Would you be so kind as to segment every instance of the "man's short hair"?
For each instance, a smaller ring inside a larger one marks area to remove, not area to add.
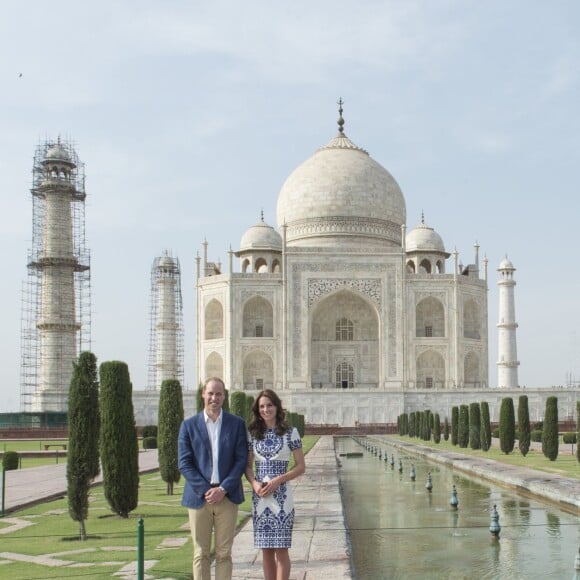
[[[217,382],[221,384],[225,393],[226,388],[224,382],[221,378],[217,377],[211,377],[207,379],[203,385],[202,392],[205,392],[206,388],[209,383],[213,381]]]

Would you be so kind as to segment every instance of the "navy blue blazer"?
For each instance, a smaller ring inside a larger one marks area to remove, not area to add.
[[[193,416],[188,418],[181,424],[178,441],[178,467],[185,479],[185,485],[181,504],[186,507],[196,509],[202,507],[205,503],[204,495],[210,488],[213,461],[210,440],[208,435],[203,411]],[[241,479],[247,465],[248,451],[245,422],[241,418],[222,410],[222,422],[218,444],[219,448],[218,468],[221,480],[219,485],[227,491],[227,496],[234,504],[239,504],[245,501]]]

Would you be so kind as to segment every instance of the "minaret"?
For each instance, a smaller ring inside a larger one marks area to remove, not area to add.
[[[162,256],[155,259],[152,267],[151,278],[151,301],[152,305],[151,320],[151,342],[149,358],[149,389],[159,389],[163,381],[167,379],[177,379],[183,382],[183,337],[181,285],[179,260],[170,256],[167,250]]]
[[[499,266],[498,271],[500,275],[499,285],[499,321],[497,325],[498,329],[498,388],[514,389],[518,387],[518,370],[519,362],[517,358],[516,330],[518,326],[515,320],[515,307],[514,288],[516,283],[513,277],[515,270],[514,266],[506,256]]]
[[[28,318],[31,323],[27,329],[23,319],[22,384],[21,398],[23,411],[66,411],[73,364],[81,349],[90,348],[90,293],[89,260],[84,245],[84,205],[85,197],[83,169],[71,145],[59,141],[48,142],[40,146],[35,156],[33,172],[33,245],[29,260],[29,301],[22,304],[29,307]],[[89,326],[88,335],[86,329],[87,319]]]

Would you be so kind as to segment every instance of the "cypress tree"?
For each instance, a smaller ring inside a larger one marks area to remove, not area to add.
[[[580,462],[580,401],[577,401],[576,405],[577,421],[577,427],[576,448],[576,457],[578,462]]]
[[[558,457],[559,445],[558,422],[558,399],[554,396],[549,396],[546,401],[546,406],[542,436],[542,449],[544,454],[550,461],[554,461]]]
[[[513,401],[511,397],[507,397],[502,399],[500,410],[500,422],[499,429],[500,447],[503,453],[508,454],[513,451],[515,443],[515,418]]]
[[[138,485],[139,481],[138,462],[138,445],[133,406],[131,396],[132,389],[128,367],[125,362],[111,361],[100,364],[100,394],[99,405],[101,417],[100,449],[103,473],[104,494],[113,512],[124,518],[138,506]]]
[[[481,440],[480,436],[481,426],[481,422],[480,407],[479,403],[471,403],[469,406],[469,444],[470,448],[476,450],[481,448]]]
[[[409,423],[409,436],[414,438],[416,430],[415,417],[415,412],[411,412],[410,414]]]
[[[451,441],[452,445],[458,445],[458,431],[459,413],[459,409],[456,405],[452,407],[451,424]]]
[[[434,413],[434,420],[433,439],[435,443],[439,443],[441,439],[441,431],[440,418],[438,413]]]
[[[204,401],[202,395],[203,388],[203,384],[201,383],[200,383],[197,390],[196,395],[196,408],[198,413],[204,410]]]
[[[99,474],[99,452],[98,448],[99,432],[99,423],[97,365],[95,354],[89,352],[82,352],[79,356],[78,361],[73,362],[73,374],[69,390],[68,409],[68,424],[69,434],[67,460],[67,494],[69,514],[73,520],[79,522],[79,532],[80,540],[86,540],[86,531],[85,522],[88,516],[90,483]]]
[[[450,430],[449,422],[447,417],[445,417],[444,422],[443,432],[444,440],[447,441],[449,440]]]
[[[480,403],[481,423],[481,430],[480,441],[482,450],[485,451],[489,450],[491,447],[492,434],[491,433],[491,426],[489,409],[489,405],[486,401]]]
[[[254,397],[252,396],[246,396],[245,402],[246,406],[245,417],[248,424],[251,422],[252,418],[252,409],[254,402]]]
[[[525,395],[519,396],[518,413],[519,448],[521,453],[525,458],[529,450],[531,438],[531,431],[529,417],[528,397]]]
[[[430,441],[431,437],[433,420],[433,416],[430,410],[426,410],[425,413],[425,441]]]
[[[234,391],[231,397],[230,412],[235,415],[244,419],[245,421],[246,415],[246,402],[245,404],[246,394],[242,391]]]
[[[180,480],[180,472],[178,468],[178,437],[181,424],[184,418],[184,413],[182,389],[180,382],[175,379],[169,379],[162,382],[160,393],[158,420],[158,459],[161,479],[167,483],[167,495],[173,495],[174,484]]]
[[[408,435],[409,431],[409,417],[408,413],[404,413],[403,416],[403,435]]]
[[[467,448],[469,441],[469,410],[468,405],[460,405],[459,409],[458,432],[458,443],[459,447],[463,448]]]

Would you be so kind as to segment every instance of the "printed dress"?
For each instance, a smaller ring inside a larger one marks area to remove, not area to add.
[[[286,483],[282,483],[274,493],[268,496],[261,498],[254,492],[252,497],[253,511],[254,544],[256,548],[291,548],[292,534],[294,519],[294,505],[291,490]],[[259,440],[249,435],[249,447],[254,455],[254,469],[255,479],[260,482],[269,480],[287,471],[290,458],[293,450],[301,448],[302,444],[298,431],[291,427],[284,435],[278,436],[273,428],[266,430],[264,439]]]

